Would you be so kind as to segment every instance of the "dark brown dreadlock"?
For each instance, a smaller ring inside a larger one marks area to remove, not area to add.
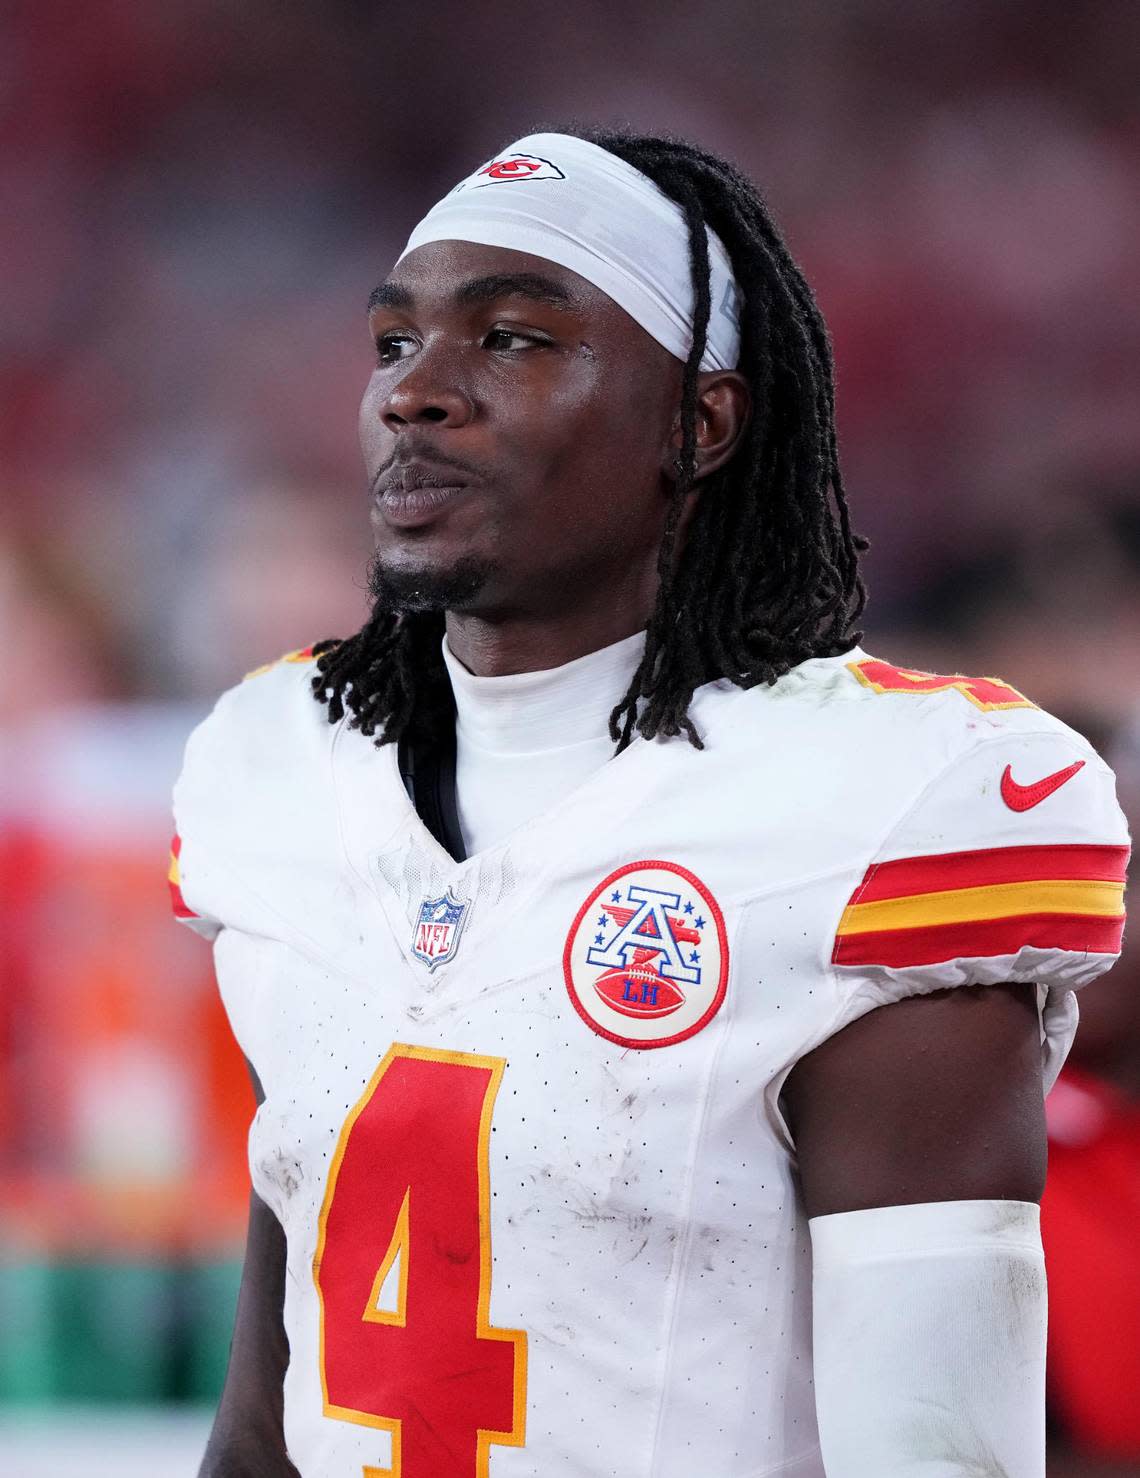
[[[632,164],[682,207],[687,221],[695,296],[694,341],[683,374],[679,474],[660,549],[657,603],[648,623],[644,656],[609,724],[619,749],[637,733],[647,738],[686,735],[697,748],[702,744],[687,711],[696,687],[718,677],[745,688],[772,682],[805,659],[843,653],[860,639],[852,629],[866,603],[857,559],[866,542],[853,534],[837,456],[832,358],[827,331],[810,290],[752,183],[730,164],[683,141],[607,131],[572,131]],[[398,614],[378,609],[355,637],[318,644],[313,690],[334,723],[350,711],[352,724],[383,745],[413,731],[428,734],[452,716],[450,689],[441,656],[443,613]],[[695,483],[698,373],[711,311],[706,225],[717,233],[727,249],[742,299],[740,371],[751,383],[755,408],[743,444],[725,467],[705,480],[680,559],[673,558],[683,502]]]

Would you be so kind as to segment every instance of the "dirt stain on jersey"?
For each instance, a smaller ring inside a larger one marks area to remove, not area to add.
[[[905,1451],[912,1454],[917,1466],[925,1463],[948,1464],[953,1472],[961,1478],[1009,1478],[1009,1470],[991,1449],[981,1433],[964,1430],[968,1423],[968,1414],[960,1409],[953,1410],[932,1401],[927,1419],[917,1414],[912,1421]]]
[[[298,1158],[288,1154],[283,1148],[279,1148],[262,1159],[260,1167],[265,1178],[278,1188],[286,1201],[291,1200],[303,1184],[305,1178],[303,1166]]]

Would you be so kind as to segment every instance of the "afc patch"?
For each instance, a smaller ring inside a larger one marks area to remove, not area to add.
[[[713,1018],[723,1001],[727,983],[729,956],[723,914],[710,892],[694,874],[674,863],[655,860],[630,863],[607,876],[591,893],[576,916],[566,940],[563,959],[565,981],[571,1001],[589,1027],[612,1042],[639,1050],[671,1045],[694,1035]]]
[[[432,971],[452,958],[458,949],[470,904],[454,897],[449,887],[444,896],[423,901],[414,927],[411,952]]]

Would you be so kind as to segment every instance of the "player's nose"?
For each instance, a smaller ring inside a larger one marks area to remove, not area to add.
[[[406,426],[430,424],[456,428],[465,424],[472,418],[473,408],[471,399],[446,371],[446,367],[439,357],[420,354],[415,366],[394,385],[377,408],[380,419],[389,431],[396,432]]]

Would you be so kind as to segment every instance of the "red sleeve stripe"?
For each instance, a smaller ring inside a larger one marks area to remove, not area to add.
[[[175,917],[182,920],[199,918],[197,914],[187,906],[177,884],[171,883],[170,888],[172,907]]]
[[[871,865],[850,901],[852,905],[962,888],[1048,879],[1124,882],[1129,853],[1128,846],[1068,845],[1004,847],[899,859]]]
[[[171,841],[170,861],[168,873],[168,881],[171,897],[172,907],[175,917],[179,919],[192,919],[200,917],[186,904],[180,889],[180,865],[181,839],[176,833]]]
[[[898,968],[933,964],[958,959],[970,959],[1013,955],[1026,946],[1080,953],[1112,954],[1120,951],[1124,919],[1084,915],[1042,914],[992,920],[841,935],[836,939],[833,963],[850,966],[878,965]]]

